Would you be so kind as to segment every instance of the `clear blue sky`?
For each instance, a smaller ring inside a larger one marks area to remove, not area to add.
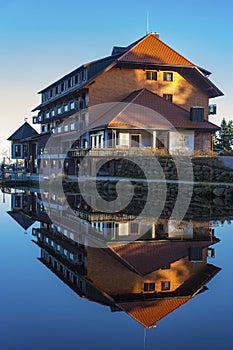
[[[113,45],[127,45],[146,34],[146,19],[148,10],[150,19],[150,31],[160,32],[160,39],[196,64],[212,72],[210,79],[224,92],[225,96],[213,100],[218,106],[218,115],[210,119],[217,124],[221,123],[222,118],[233,119],[232,97],[233,93],[233,17],[232,0],[197,0],[193,2],[168,0],[145,0],[141,2],[135,1],[120,0],[113,2],[109,1],[47,0],[0,0],[0,87],[1,91],[0,114],[3,127],[0,130],[0,138],[1,146],[7,137],[28,117],[31,123],[32,110],[40,101],[37,92],[81,64],[110,54]]]

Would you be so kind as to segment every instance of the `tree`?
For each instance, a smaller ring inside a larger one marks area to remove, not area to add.
[[[0,162],[5,162],[7,160],[8,163],[12,162],[11,161],[10,155],[10,151],[8,147],[7,148],[5,147],[1,148],[0,149]]]
[[[231,120],[228,122],[226,122],[225,118],[224,118],[221,123],[221,130],[220,130],[215,138],[215,146],[220,148],[224,150],[232,150],[233,142],[233,121]]]

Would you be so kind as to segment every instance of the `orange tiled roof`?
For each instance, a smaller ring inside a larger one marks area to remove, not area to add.
[[[147,35],[129,50],[121,56],[118,60],[119,61],[127,62],[144,63],[162,64],[169,65],[196,66],[170,47],[164,43],[158,38],[156,34],[151,33]]]
[[[184,304],[189,301],[192,297],[186,297],[184,298],[174,298],[152,301],[144,301],[124,302],[118,303],[117,306],[128,314],[137,321],[147,328],[154,326],[157,322],[166,316],[170,313]]]
[[[194,122],[190,120],[190,113],[186,110],[170,102],[146,89],[141,89],[143,90],[135,91],[128,96],[122,101],[123,103],[116,104],[112,109],[105,113],[90,124],[90,127],[95,128],[104,126],[113,127],[123,127],[130,128],[130,127],[142,129],[151,128],[163,129],[170,130],[174,128],[183,128],[192,130],[196,129],[217,131],[219,127],[207,121],[199,122]]]
[[[197,241],[159,242],[141,243],[137,243],[110,245],[108,247],[112,253],[116,255],[117,258],[122,260],[126,264],[142,275],[146,275],[168,264],[188,256],[190,247],[200,247],[205,248],[215,243],[208,240],[209,241]]]

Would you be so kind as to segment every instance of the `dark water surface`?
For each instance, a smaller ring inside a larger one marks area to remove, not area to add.
[[[106,254],[106,261],[98,257],[99,266],[92,266],[97,277],[96,281],[90,280],[89,292],[85,293],[85,288],[79,294],[66,283],[65,279],[60,277],[40,260],[42,247],[35,243],[38,239],[31,227],[38,228],[42,225],[37,221],[26,230],[23,226],[27,227],[30,217],[26,215],[20,225],[7,211],[12,211],[12,195],[0,193],[1,208],[0,237],[0,350],[37,350],[104,349],[165,349],[213,349],[231,349],[233,342],[233,300],[232,296],[233,282],[233,222],[211,222],[215,237],[221,241],[214,243],[214,257],[208,257],[206,262],[218,268],[204,285],[209,289],[199,288],[189,300],[178,306],[173,305],[175,299],[180,301],[183,294],[166,294],[158,294],[164,303],[163,307],[157,307],[154,297],[144,299],[143,294],[129,295],[128,291],[132,286],[134,280],[129,278],[129,289],[126,288],[127,281],[126,266],[122,262],[115,259],[112,265],[114,269],[111,278],[108,269],[112,256]],[[122,274],[122,296],[117,293],[111,292],[111,285],[117,289],[117,284],[120,277],[116,274],[117,264],[121,264]],[[106,292],[108,301],[115,295],[113,304],[124,305],[125,311],[113,312],[105,299]],[[127,267],[129,276],[135,276],[135,286],[143,275],[129,269],[133,263]],[[150,319],[158,320],[160,314],[161,319],[156,322],[156,327],[145,328]],[[79,275],[85,279],[87,274],[80,266]],[[106,276],[106,280],[102,281],[98,274],[102,270]],[[192,265],[192,274],[196,271],[198,262]],[[150,253],[145,259],[150,256],[156,266],[156,260]],[[177,277],[180,272],[177,264]],[[135,306],[135,297],[139,303]],[[135,267],[139,263],[135,259]],[[152,306],[147,308],[150,301]],[[138,269],[143,268],[139,264]],[[136,315],[136,319],[130,316]],[[189,294],[187,290],[185,297]]]

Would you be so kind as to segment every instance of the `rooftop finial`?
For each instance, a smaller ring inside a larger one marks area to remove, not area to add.
[[[24,121],[27,122],[28,118],[26,117],[25,116]]]

